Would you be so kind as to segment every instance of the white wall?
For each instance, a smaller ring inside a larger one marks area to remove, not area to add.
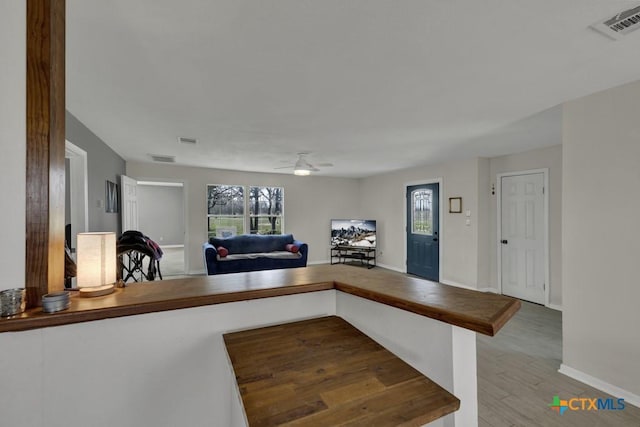
[[[490,274],[491,268],[490,262],[492,262],[490,254],[487,248],[490,240],[496,240],[491,233],[490,222],[490,205],[491,201],[490,186],[490,159],[481,157],[478,161],[477,200],[477,217],[476,221],[478,229],[477,248],[478,257],[477,262],[478,279],[477,280],[477,288],[481,290],[493,289],[495,282],[491,278]]]
[[[563,364],[632,393],[640,400],[640,284],[638,264],[640,259],[640,146],[640,81],[566,103],[564,107],[563,142],[563,281]]]
[[[550,289],[550,304],[557,307],[562,306],[562,145],[554,145],[547,147],[511,155],[497,157],[490,159],[490,175],[491,185],[495,186],[497,192],[498,187],[496,179],[497,174],[511,172],[545,168],[549,168],[549,215]],[[490,282],[498,287],[497,256],[497,194],[490,196],[489,208],[490,212],[488,248],[490,272]],[[489,187],[484,191],[489,191]]]
[[[233,379],[221,334],[229,331],[313,317],[335,314],[336,308],[335,290],[269,298],[117,318],[21,332],[0,334],[0,348],[4,349],[0,362],[0,426],[78,427],[179,426],[229,426]],[[424,317],[425,321],[437,322]]]
[[[379,248],[380,255],[377,263],[402,271],[406,271],[405,260],[405,222],[405,196],[406,184],[423,182],[442,177],[442,186],[443,214],[440,220],[442,253],[440,277],[442,281],[447,281],[475,288],[478,282],[478,182],[481,159],[468,159],[449,163],[417,167],[374,176],[362,179],[360,200],[361,210],[366,217],[377,220]],[[448,214],[448,197],[459,197],[463,198],[463,210],[472,210],[470,227],[465,225],[465,214]]]
[[[173,186],[143,185],[138,184],[137,196],[138,206],[139,225],[138,229],[160,245],[180,245],[184,244],[184,230],[185,226],[184,215],[184,202],[183,197],[184,191],[183,187]]]
[[[0,156],[1,183],[5,193],[5,201],[0,212],[0,221],[3,225],[2,236],[2,245],[0,245],[0,269],[3,278],[0,282],[0,289],[4,289],[24,286],[25,274],[25,224],[26,188],[25,183],[26,133],[26,4],[23,0],[2,0],[0,4],[0,57],[2,61],[0,76],[0,144],[2,144],[2,156]]]
[[[187,271],[191,274],[204,272],[202,245],[207,240],[206,201],[206,184],[255,185],[278,186],[284,187],[284,217],[285,233],[292,233],[295,238],[309,244],[309,262],[328,262],[328,252],[330,237],[330,218],[359,217],[358,195],[360,183],[358,179],[332,178],[312,176],[308,177],[298,177],[291,174],[276,174],[254,173],[214,169],[132,162],[127,162],[127,175],[140,180],[161,180],[185,183],[187,226],[185,244],[189,253]]]
[[[125,161],[100,138],[68,111],[65,111],[66,140],[87,152],[88,192],[88,216],[89,220],[88,231],[98,232],[109,231],[119,234],[121,230],[121,218],[120,209],[115,213],[105,212],[106,188],[106,180],[110,181],[119,185],[119,176],[125,172]],[[72,226],[72,232],[77,233],[78,229]]]

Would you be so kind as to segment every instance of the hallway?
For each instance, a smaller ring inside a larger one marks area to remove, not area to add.
[[[521,309],[495,337],[477,335],[478,372],[479,427],[528,426],[567,426],[586,427],[590,426],[635,427],[640,426],[640,409],[629,404],[621,411],[567,411],[562,415],[550,409],[549,405],[557,394],[562,400],[576,397],[593,398],[606,398],[611,396],[557,372],[562,360],[562,312],[523,301]]]

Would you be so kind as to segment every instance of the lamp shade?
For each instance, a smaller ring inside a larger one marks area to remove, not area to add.
[[[79,233],[77,236],[77,284],[79,288],[86,287],[94,287],[112,284],[116,281],[116,240],[115,233],[109,232],[96,232],[92,233]]]

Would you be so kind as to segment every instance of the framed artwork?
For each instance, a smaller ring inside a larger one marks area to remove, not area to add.
[[[462,213],[462,198],[460,197],[450,197],[449,200],[449,213]]]
[[[105,212],[110,213],[119,213],[118,200],[118,187],[116,183],[107,180],[106,183],[105,208]]]

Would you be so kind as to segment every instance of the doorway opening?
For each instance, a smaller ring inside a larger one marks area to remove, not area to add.
[[[187,255],[185,241],[185,222],[184,183],[178,182],[140,181],[136,181],[137,188],[136,192],[137,200],[137,229],[155,241],[161,248],[163,252],[161,263],[162,274],[164,278],[184,275]]]
[[[87,152],[70,142],[65,140],[65,242],[71,253],[71,257],[76,261],[77,234],[89,231],[88,214],[88,182],[87,159]],[[75,277],[65,281],[65,287],[75,287]]]

